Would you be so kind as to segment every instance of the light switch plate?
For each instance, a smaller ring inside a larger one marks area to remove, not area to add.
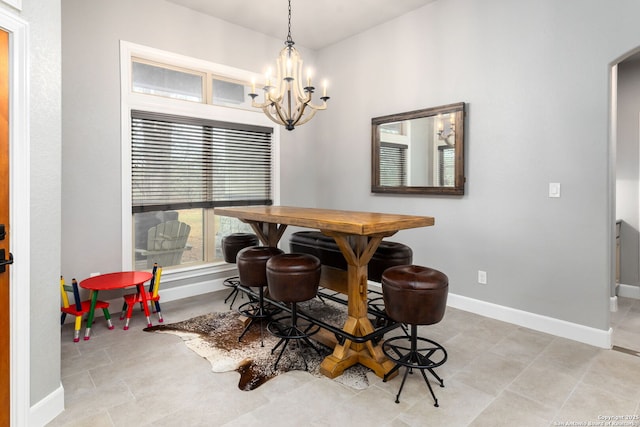
[[[549,183],[549,197],[552,198],[559,198],[560,196],[560,187],[561,189],[560,183]]]
[[[487,272],[485,271],[479,270],[478,273],[478,283],[481,284],[487,284]]]

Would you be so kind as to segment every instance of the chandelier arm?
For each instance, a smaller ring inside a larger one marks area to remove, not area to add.
[[[286,126],[288,123],[288,121],[283,114],[280,104],[276,103],[272,105],[274,107],[281,124]]]
[[[263,109],[268,106],[271,105],[271,102],[266,101],[263,103],[257,103],[256,101],[252,101],[252,107],[257,108]]]
[[[317,105],[315,105],[310,102],[306,103],[307,106],[314,110],[320,111],[321,110],[325,110],[327,107],[326,101],[323,101],[323,104]]]
[[[308,114],[303,118],[299,118],[299,121],[296,122],[296,125],[301,125],[306,123],[316,114],[316,110],[312,110],[314,109],[310,110],[309,110]]]
[[[278,118],[273,116],[271,112],[269,112],[267,108],[264,108],[263,111],[268,118],[275,123],[279,125],[284,125],[286,124],[278,120]]]
[[[294,126],[300,122],[304,115],[306,107],[306,104],[299,104],[296,109],[295,112],[295,116],[293,113],[291,114],[292,124]]]

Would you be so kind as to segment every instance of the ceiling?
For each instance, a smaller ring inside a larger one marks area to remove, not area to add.
[[[437,0],[292,0],[292,38],[298,45],[317,50],[359,33]],[[288,4],[286,0],[166,0],[168,1],[264,34],[285,40],[287,35],[287,26]]]

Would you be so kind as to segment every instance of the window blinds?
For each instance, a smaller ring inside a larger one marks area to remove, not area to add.
[[[439,151],[439,181],[440,179],[439,186],[452,187],[455,185],[455,149],[452,147],[448,147],[442,146],[438,147]]]
[[[272,128],[138,111],[132,111],[131,118],[132,148],[132,205],[133,213],[150,211],[240,205],[270,205],[272,201]]]
[[[406,186],[407,180],[407,160],[406,155],[408,147],[406,145],[383,142],[380,142],[380,149],[379,157],[380,161],[380,186]]]

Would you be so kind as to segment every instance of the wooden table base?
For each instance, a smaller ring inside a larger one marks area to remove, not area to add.
[[[386,357],[383,352],[380,344],[375,345],[370,341],[366,343],[355,343],[347,339],[343,344],[339,344],[334,334],[326,329],[322,329],[317,333],[312,336],[313,339],[325,345],[334,349],[333,353],[324,359],[320,366],[320,373],[332,379],[342,375],[345,369],[359,363],[374,371],[377,376],[381,378],[393,368],[395,364]],[[368,318],[360,319],[349,317],[343,330],[355,336],[354,331],[358,329],[362,331],[357,335],[362,336],[374,331]]]

